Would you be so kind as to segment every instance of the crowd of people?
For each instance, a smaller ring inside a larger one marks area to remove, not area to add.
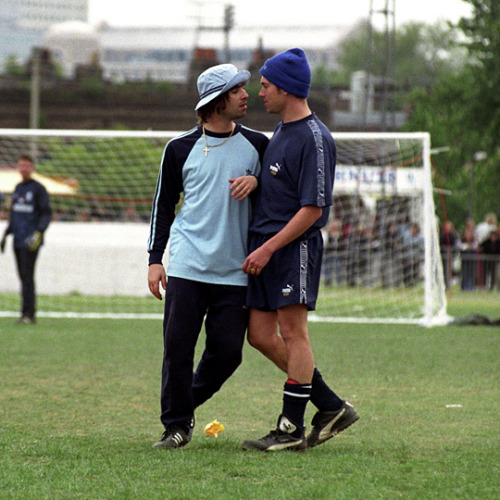
[[[411,287],[423,279],[422,268],[424,260],[424,239],[419,224],[408,220],[400,221],[389,218],[384,221],[375,219],[366,223],[354,223],[334,217],[324,231],[324,254],[323,275],[325,286],[404,287]],[[471,218],[467,220],[461,233],[455,230],[454,222],[448,220],[440,225],[439,240],[443,271],[443,277],[446,289],[459,282],[462,290],[467,291],[478,289],[492,290],[496,288],[500,290],[500,227],[494,214],[489,212],[481,223],[477,224]]]
[[[378,286],[389,287],[413,286],[420,280],[421,268],[424,258],[424,242],[419,223],[409,221],[399,222],[392,220],[381,221],[375,220],[365,224],[360,223],[354,224],[333,218],[325,234],[323,278],[326,286],[340,285],[374,287]]]
[[[467,219],[462,232],[456,230],[453,222],[449,221],[442,225],[439,237],[445,283],[447,289],[459,281],[462,290],[469,291],[477,289],[494,290],[500,290],[500,279],[498,275],[500,270],[500,227],[495,213],[487,213],[482,222],[477,224],[472,218]]]

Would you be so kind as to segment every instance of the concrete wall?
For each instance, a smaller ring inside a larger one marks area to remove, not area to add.
[[[45,235],[45,243],[41,249],[37,263],[36,276],[38,294],[64,294],[75,292],[86,294],[111,295],[115,294],[137,296],[149,294],[147,283],[147,272],[148,264],[147,242],[149,225],[142,223],[106,223],[52,222]],[[0,254],[0,292],[19,292],[19,284],[12,247],[12,236],[10,236],[4,254]],[[0,221],[0,235],[5,231],[6,221]]]

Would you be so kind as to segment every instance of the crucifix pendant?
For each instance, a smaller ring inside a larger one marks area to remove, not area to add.
[[[205,157],[207,157],[207,155],[210,150],[207,145],[203,150],[205,154]]]

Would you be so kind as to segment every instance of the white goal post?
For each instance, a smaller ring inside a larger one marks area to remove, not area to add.
[[[14,167],[19,154],[31,154],[37,166],[36,175],[50,193],[54,217],[37,265],[38,316],[79,315],[121,317],[129,315],[161,315],[162,304],[150,296],[147,287],[147,261],[146,244],[150,209],[163,149],[168,140],[182,132],[175,131],[155,132],[0,129],[0,190],[4,198],[0,220],[0,233],[4,231],[10,194],[20,178]],[[430,137],[428,133],[332,133],[337,145],[337,166],[331,219],[324,232],[325,250],[322,272],[322,286],[316,312],[310,316],[324,321],[393,322],[422,324],[427,326],[446,323],[448,319],[433,197],[430,152]],[[0,316],[16,315],[19,307],[19,285],[10,247],[0,258]]]

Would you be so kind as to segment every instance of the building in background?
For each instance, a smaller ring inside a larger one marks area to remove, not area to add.
[[[96,30],[89,24],[79,21],[69,21],[60,23],[51,26],[43,38],[42,47],[48,49],[51,55],[53,62],[57,63],[66,77],[72,77],[75,73],[77,67],[82,65],[97,64],[101,58],[101,46],[100,37]]]
[[[189,67],[195,51],[202,49],[215,50],[216,59],[215,63],[231,62],[240,68],[247,68],[254,59],[253,55],[259,48],[264,51],[276,53],[292,46],[300,46],[306,51],[312,68],[322,63],[331,69],[335,67],[336,45],[350,28],[345,26],[263,27],[244,26],[235,28],[230,36],[230,61],[226,60],[224,41],[222,32],[212,31],[201,31],[195,27],[114,27],[103,24],[97,27],[102,49],[100,61],[105,77],[113,81],[149,79],[159,81],[186,82],[189,74]]]
[[[73,72],[78,64],[88,63],[88,52],[93,53],[93,61],[97,55],[105,78],[114,81],[145,80],[182,82],[188,79],[190,62],[195,51],[200,48],[214,49],[219,62],[227,62],[225,42],[229,45],[231,62],[240,67],[246,67],[252,62],[254,52],[260,43],[267,51],[277,52],[296,45],[304,48],[313,67],[321,63],[332,69],[335,63],[335,47],[340,39],[348,32],[349,26],[285,26],[281,27],[251,26],[236,26],[230,32],[226,41],[222,25],[201,28],[194,22],[192,26],[176,27],[114,27],[105,23],[95,26],[88,24],[88,0],[0,0],[0,72],[9,57],[13,56],[21,64],[26,63],[34,47],[48,48],[52,53],[53,59],[61,64],[66,74]]]
[[[30,55],[33,47],[40,46],[47,31],[55,24],[67,21],[81,21],[86,22],[88,18],[88,0],[0,0],[0,64],[2,68],[9,56],[13,56],[20,62],[25,62]]]
[[[267,57],[293,46],[303,47],[313,70],[319,66],[335,71],[337,65],[337,46],[353,27],[348,25],[288,26],[232,26],[229,32],[223,28],[222,15],[220,25],[205,25],[199,20],[190,26],[115,27],[104,22],[97,25],[88,24],[88,0],[0,0],[0,73],[11,55],[31,72],[33,48],[40,48],[53,63],[52,68],[68,80],[98,75],[107,83],[140,82],[169,82],[186,85],[187,89],[195,88],[196,76],[208,66],[229,61],[242,69],[249,69],[255,81],[259,79],[258,70]],[[329,121],[337,130],[398,130],[406,119],[406,112],[387,112],[384,102],[394,104],[395,86],[389,83],[390,93],[385,101],[381,97],[388,82],[363,71],[353,73],[350,86],[325,89],[332,115]],[[14,81],[0,79],[0,86],[16,85]]]

